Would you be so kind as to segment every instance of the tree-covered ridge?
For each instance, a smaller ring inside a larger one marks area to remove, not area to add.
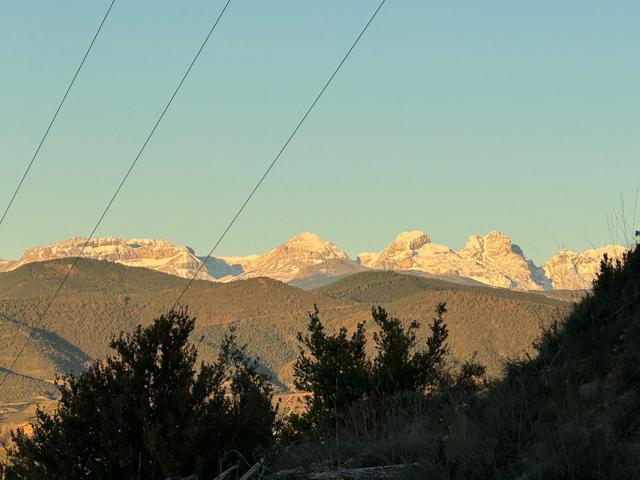
[[[280,384],[293,384],[292,366],[296,353],[296,334],[304,328],[307,311],[313,303],[319,306],[327,329],[335,331],[344,325],[351,332],[359,322],[371,322],[370,313],[374,295],[360,299],[353,298],[348,289],[358,292],[362,283],[376,282],[376,292],[384,290],[384,281],[388,282],[388,290],[400,292],[406,285],[396,285],[396,278],[417,283],[408,295],[387,296],[379,303],[400,319],[430,318],[432,306],[444,300],[450,307],[447,319],[451,333],[450,342],[453,355],[464,359],[476,350],[491,374],[498,374],[504,356],[520,354],[538,334],[540,325],[568,310],[570,304],[537,295],[486,288],[463,290],[454,284],[404,275],[387,275],[382,272],[368,272],[343,279],[340,284],[343,298],[332,298],[320,290],[308,292],[271,279],[259,278],[225,284],[195,281],[184,300],[198,319],[194,334],[202,360],[213,361],[217,355],[219,342],[230,324],[235,326],[239,340],[247,344],[250,352],[260,357],[263,369],[273,375]],[[61,370],[82,370],[90,359],[105,358],[111,337],[122,331],[131,331],[139,323],[146,325],[169,308],[184,286],[183,279],[142,268],[127,267],[108,262],[81,259],[66,285],[16,365],[15,372],[49,381]],[[14,271],[0,274],[0,334],[8,340],[0,345],[0,366],[8,366],[21,344],[14,339],[23,339],[38,322],[40,313],[68,267],[68,261],[62,260],[30,264]],[[424,326],[416,332],[419,342],[429,333]],[[6,401],[27,399],[8,395]],[[376,329],[372,324],[367,332],[372,333]]]

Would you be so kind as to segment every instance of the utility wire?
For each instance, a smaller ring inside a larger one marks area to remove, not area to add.
[[[68,96],[88,56],[108,17],[116,0],[112,0],[102,20],[89,45],[68,86],[37,147],[4,211],[0,219],[0,225],[2,225],[20,190],[34,163],[40,151]]]
[[[387,0],[382,0],[372,15],[333,72],[304,114],[266,170],[260,178],[218,239],[208,254],[199,266],[177,298],[172,307],[174,310],[195,279],[234,224],[245,208],[271,171],[318,102],[361,39]]]
[[[188,67],[169,99],[153,127],[150,131],[135,157],[115,191],[83,245],[80,251],[73,261],[55,292],[47,304],[43,312],[35,325],[37,326],[41,324],[54,301],[62,289],[83,253],[108,212],[149,142],[189,74],[220,21],[232,0],[227,0]],[[2,380],[0,380],[0,388],[3,385],[20,357],[28,345],[32,337],[31,333],[15,357]]]

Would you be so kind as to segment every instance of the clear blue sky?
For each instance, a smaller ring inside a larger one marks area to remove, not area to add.
[[[424,229],[435,241],[459,248],[469,234],[498,229],[510,235],[534,260],[543,260],[561,246],[578,249],[610,241],[607,217],[620,208],[622,196],[629,222],[640,177],[640,3],[636,1],[461,1],[389,0],[380,15],[217,254],[264,252],[298,231],[311,230],[351,253],[380,249],[402,229]],[[201,254],[208,250],[376,6],[377,0],[235,0],[97,235],[160,237],[192,246]],[[223,3],[219,0],[179,2],[119,0],[9,217],[0,228],[0,258],[16,258],[27,247],[88,233]],[[0,13],[0,200],[4,207],[108,4],[104,1],[5,0]]]

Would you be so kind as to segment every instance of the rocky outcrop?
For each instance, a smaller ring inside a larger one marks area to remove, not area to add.
[[[602,260],[605,253],[610,258],[614,260],[621,258],[628,248],[618,245],[609,245],[591,249],[580,252],[562,249],[548,260],[544,266],[545,275],[549,278],[551,284],[551,288],[556,289],[575,290],[591,288],[593,282],[599,269]]]
[[[504,286],[507,282],[511,282],[510,288],[529,290],[549,289],[549,284],[544,277],[543,271],[530,260],[526,258],[521,248],[512,242],[508,236],[500,232],[493,231],[484,236],[475,235],[470,236],[464,246],[458,253],[463,257],[483,265],[486,271],[484,277],[490,282],[494,280],[502,284],[497,286]],[[483,281],[481,278],[475,279]]]
[[[29,263],[46,261],[59,258],[76,257],[82,253],[82,257],[119,263],[127,266],[148,268],[158,271],[190,279],[196,272],[202,263],[190,248],[176,245],[164,240],[146,239],[136,239],[126,240],[114,237],[103,237],[90,240],[82,251],[87,239],[83,237],[76,237],[68,240],[26,250],[20,259],[0,265],[0,271],[9,271]],[[196,275],[200,279],[212,279],[205,268]]]
[[[358,256],[359,263],[370,268],[393,270],[413,270],[446,277],[462,277],[472,279],[488,285],[513,289],[542,290],[546,285],[541,276],[541,269],[525,258],[520,248],[512,243],[506,235],[494,231],[484,236],[472,235],[461,250],[455,251],[449,247],[432,243],[430,237],[422,231],[401,232],[385,249],[378,253],[363,253]]]
[[[263,276],[286,282],[315,275],[336,276],[357,271],[358,267],[345,252],[341,250],[334,244],[308,232],[304,232],[295,236],[263,255],[251,258],[245,257],[242,267],[244,273],[232,278],[227,278],[222,280],[242,279]],[[222,257],[228,262],[231,257]]]

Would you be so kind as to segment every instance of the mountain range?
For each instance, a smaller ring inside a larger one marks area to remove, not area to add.
[[[605,252],[614,259],[620,258],[627,249],[619,245],[608,245],[579,252],[563,249],[547,260],[544,265],[538,266],[504,233],[493,231],[485,235],[471,235],[459,251],[444,245],[433,243],[429,235],[422,231],[407,231],[401,233],[380,252],[363,252],[353,259],[333,243],[308,232],[300,233],[266,253],[232,257],[214,257],[207,260],[198,256],[190,247],[176,245],[165,240],[143,239],[126,240],[114,237],[91,239],[82,253],[83,258],[110,261],[133,267],[143,267],[184,278],[195,278],[223,283],[260,277],[266,277],[306,288],[310,288],[329,283],[346,275],[367,270],[386,270],[412,273],[465,284],[478,284],[517,290],[576,290],[589,288]],[[14,261],[0,260],[0,272],[12,271],[26,264],[78,256],[87,238],[76,237],[68,240],[26,250],[22,257]]]

